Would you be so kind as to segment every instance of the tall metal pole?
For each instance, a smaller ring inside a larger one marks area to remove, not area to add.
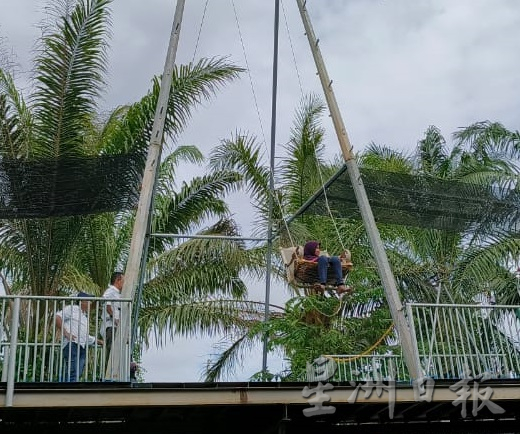
[[[134,299],[139,277],[146,234],[151,216],[151,207],[153,200],[156,175],[160,164],[165,122],[172,83],[172,78],[179,39],[185,0],[178,0],[177,2],[168,49],[162,76],[161,83],[155,114],[147,157],[133,231],[128,260],[125,272],[125,279],[121,297]],[[125,376],[129,368],[125,365],[121,367],[121,362],[125,360],[116,348],[121,346],[113,346],[108,366],[115,366],[114,372],[107,372],[107,376],[117,381],[121,375]],[[129,334],[130,326],[130,312],[128,308],[122,307],[120,324],[117,330],[115,342],[120,342],[118,337],[120,333]]]
[[[332,87],[332,82],[329,77],[314,33],[306,7],[306,0],[297,0],[298,6],[323,89],[339,143],[360,211],[371,245],[392,317],[399,335],[406,364],[413,379],[420,378],[420,370],[417,350],[413,344],[411,333],[404,314],[404,310],[399,295],[394,277],[378,230],[375,221],[348,136]]]
[[[274,177],[276,133],[276,117],[278,62],[278,45],[279,23],[279,0],[275,0],[274,40],[272,98],[271,127],[270,165],[269,189],[270,189],[268,208],[267,247],[266,258],[266,279],[265,302],[264,320],[267,321],[269,317],[270,292],[271,278],[272,244],[272,217],[273,211]],[[263,343],[262,372],[267,373],[267,358],[268,336],[264,335]]]

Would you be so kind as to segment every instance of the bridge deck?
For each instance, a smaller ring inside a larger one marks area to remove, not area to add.
[[[332,399],[321,406],[310,403],[317,394],[304,394],[305,385],[310,392],[316,391],[316,384],[298,383],[143,383],[17,383],[11,406],[6,408],[6,385],[0,383],[0,432],[7,433],[37,428],[39,433],[52,432],[123,432],[127,433],[206,432],[246,433],[285,432],[312,433],[345,432],[415,432],[423,427],[433,432],[520,432],[520,383],[516,380],[490,380],[479,383],[469,382],[464,390],[463,383],[455,381],[436,382],[430,396],[421,395],[409,384],[397,384],[379,383],[379,395],[377,385],[359,383],[357,388],[347,383],[332,383],[333,390],[321,390]],[[306,416],[303,410],[314,410],[317,414]],[[323,413],[332,406],[336,409],[333,414]]]

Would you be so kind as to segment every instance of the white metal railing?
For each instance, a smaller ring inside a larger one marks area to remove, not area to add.
[[[125,305],[131,310],[131,299],[116,299],[67,297],[0,296],[0,359],[1,381],[12,385],[17,382],[47,382],[70,381],[90,382],[111,380],[113,373],[117,372],[116,378],[123,378],[127,381],[130,363],[129,332],[116,334],[111,345],[111,351],[119,351],[123,356],[121,366],[108,366],[110,349],[105,344],[105,327],[103,313],[107,303],[111,302],[115,310]],[[72,345],[66,345],[69,337],[66,326],[58,327],[55,315],[60,312],[62,317],[69,313],[71,320],[78,319],[73,316],[79,314],[83,302],[85,318],[83,326],[80,320],[67,324],[78,329],[70,330]],[[89,342],[81,341],[81,336],[90,337]],[[80,361],[84,357],[84,368],[81,370]]]
[[[444,379],[484,376],[488,378],[517,378],[520,374],[520,322],[516,315],[520,306],[481,304],[472,305],[454,304],[425,304],[416,303],[407,305],[408,316],[417,348],[420,367],[425,375],[433,378]]]
[[[520,306],[498,305],[462,305],[409,303],[406,307],[417,357],[417,363],[424,375],[437,379],[449,379],[483,375],[489,378],[520,378],[520,321],[515,313],[520,312]],[[59,328],[56,323],[56,313],[79,305],[83,299],[90,301],[85,313],[88,318],[88,335],[103,340],[105,332],[102,312],[108,302],[124,304],[131,311],[132,305],[129,299],[110,300],[101,298],[13,296],[0,296],[0,379],[7,384],[7,403],[11,400],[15,382],[54,382],[76,380],[70,376],[80,366],[70,347],[64,350],[65,337],[63,328]],[[397,354],[381,354],[373,353],[365,355],[328,355],[326,359],[333,362],[328,380],[335,381],[353,381],[382,380],[411,381],[410,375],[402,357]],[[106,366],[113,361],[105,344],[84,345],[85,365],[76,381],[82,382],[111,381],[115,378],[130,381],[129,370],[131,359],[129,344],[130,329],[123,333],[113,334],[116,340],[112,344],[112,350],[121,354],[121,366]],[[319,376],[308,369],[306,381],[316,381]]]
[[[435,379],[461,379],[471,377],[500,378],[520,378],[520,306],[512,305],[473,304],[436,304],[410,303],[406,305],[407,319],[410,326],[417,366],[423,376]],[[398,354],[378,354],[377,350],[370,354],[364,355],[332,355],[322,356],[328,360],[315,361],[307,367],[306,381],[341,381],[345,382],[382,381],[394,380],[408,382],[413,380],[402,356]]]
[[[385,381],[394,380],[403,381],[410,378],[403,356],[392,354],[368,354],[366,355],[327,355],[323,357],[327,359],[320,363],[308,364],[307,370],[306,381],[331,381],[346,382]]]

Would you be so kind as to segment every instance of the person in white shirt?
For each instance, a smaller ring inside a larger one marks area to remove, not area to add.
[[[103,315],[106,350],[108,355],[110,351],[115,333],[120,321],[120,312],[121,310],[120,303],[112,301],[107,301],[104,306]],[[103,298],[111,300],[121,298],[121,293],[124,281],[124,273],[117,271],[112,274],[110,284],[103,294]]]
[[[90,308],[90,300],[82,300],[77,304],[69,304],[55,314],[55,324],[61,337],[62,345],[62,353],[64,362],[65,372],[64,381],[73,382],[78,382],[84,370],[86,359],[86,347],[97,343],[102,345],[103,341],[93,336],[89,335],[89,320],[88,316]],[[89,298],[94,296],[83,292],[79,292],[76,297]]]

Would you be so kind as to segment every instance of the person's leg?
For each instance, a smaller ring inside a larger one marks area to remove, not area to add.
[[[109,353],[112,345],[113,339],[113,327],[107,327],[105,331],[105,342],[104,340],[105,347],[107,354],[107,358]]]
[[[62,372],[63,370],[63,374],[61,380],[61,381],[68,382],[70,381],[71,367],[71,350],[70,343],[68,343],[62,350],[63,367]]]
[[[136,382],[137,380],[137,372],[138,366],[136,362],[132,361],[130,364],[130,378],[132,382]]]
[[[69,342],[63,349],[62,351],[64,363],[64,382],[73,382],[77,381],[77,371],[79,359],[78,358],[78,350],[79,346],[75,343]]]
[[[333,256],[329,258],[329,262],[333,268],[336,280],[336,285],[339,286],[344,284],[341,261],[339,257],[337,256]]]
[[[79,381],[81,376],[83,373],[85,367],[86,361],[86,348],[82,347],[78,345],[78,369],[76,379],[75,381]]]
[[[114,338],[116,335],[117,328],[113,327],[108,327],[105,331],[105,363],[106,365],[105,370],[109,369],[110,367],[110,372],[112,372],[113,368],[113,366],[109,366],[109,363],[113,365],[114,361],[110,359],[111,347],[112,347],[114,342]]]
[[[320,256],[318,259],[318,277],[321,285],[326,285],[327,279],[327,272],[329,260],[330,259],[325,256]]]

